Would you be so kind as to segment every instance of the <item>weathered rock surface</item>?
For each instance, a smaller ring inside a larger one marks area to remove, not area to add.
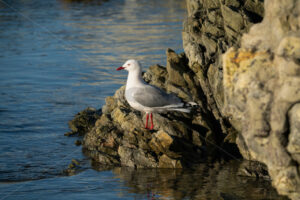
[[[184,54],[178,55],[173,51],[168,48],[167,55],[167,68],[158,65],[152,66],[149,69],[144,75],[144,79],[154,85],[176,94],[187,102],[192,101],[199,103],[199,107],[190,114],[175,112],[163,114],[154,114],[154,118],[155,130],[151,131],[144,128],[144,122],[145,118],[144,113],[134,110],[129,106],[124,97],[124,86],[117,90],[114,96],[106,98],[106,103],[102,109],[102,115],[96,122],[94,128],[85,135],[83,142],[84,152],[96,161],[108,165],[117,165],[134,167],[139,168],[180,168],[192,165],[201,161],[209,148],[213,150],[209,153],[214,154],[213,147],[215,141],[212,136],[213,130],[213,124],[208,124],[210,120],[202,116],[206,115],[203,104],[200,100],[203,94],[195,78],[193,73],[187,66],[187,60]]]
[[[183,44],[184,50],[189,60],[189,66],[196,75],[197,78],[204,93],[209,111],[213,113],[213,116],[216,120],[222,131],[221,132],[227,136],[227,139],[234,142],[236,133],[237,133],[222,113],[224,101],[223,88],[223,77],[222,54],[230,47],[237,47],[239,46],[242,34],[248,31],[251,25],[262,20],[264,12],[263,1],[259,0],[187,0],[188,18],[184,23],[183,40]]]
[[[262,162],[266,164],[274,186],[280,194],[288,195],[292,199],[300,199],[300,176],[299,172],[300,134],[300,50],[300,2],[295,0],[275,0],[277,1],[265,0],[265,16],[262,22],[251,27],[250,31],[242,37],[242,41],[241,48],[237,49],[232,48],[228,50],[224,56],[223,64],[224,66],[224,87],[225,105],[224,110],[226,115],[231,118],[231,122],[240,133],[238,138],[237,143],[241,152],[245,158]]]
[[[77,136],[81,136],[85,135],[85,133],[89,132],[95,125],[96,120],[99,118],[100,118],[101,112],[101,110],[97,110],[89,107],[84,110],[75,115],[75,116],[68,124],[71,131],[65,134],[67,136],[75,135]]]

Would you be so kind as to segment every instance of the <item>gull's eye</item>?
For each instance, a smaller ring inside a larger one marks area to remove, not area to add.
[[[127,65],[130,66],[129,62]]]

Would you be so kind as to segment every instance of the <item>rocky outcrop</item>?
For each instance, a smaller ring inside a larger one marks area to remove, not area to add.
[[[300,86],[299,77],[299,12],[299,1],[265,1],[266,12],[263,20],[263,1],[246,0],[242,1],[211,0],[188,0],[188,18],[185,22],[183,36],[184,49],[189,61],[189,65],[197,77],[204,93],[211,111],[222,128],[222,132],[228,135],[237,136],[236,142],[244,158],[251,160],[256,160],[266,164],[274,185],[281,194],[289,195],[292,199],[299,199],[299,136],[299,90]],[[227,51],[223,60],[221,55]]]
[[[158,65],[151,66],[144,76],[145,81],[164,89],[168,92],[172,92],[187,102],[194,101],[199,105],[189,114],[176,112],[161,114],[154,114],[154,130],[150,131],[144,128],[145,114],[138,111],[133,110],[128,104],[124,97],[124,86],[117,90],[114,96],[106,98],[106,103],[102,109],[102,115],[96,122],[94,127],[84,136],[83,143],[84,152],[96,161],[108,165],[119,165],[140,168],[180,168],[190,166],[203,160],[204,156],[208,156],[212,157],[216,153],[215,146],[216,142],[215,133],[218,133],[218,127],[214,126],[213,121],[214,119],[207,110],[205,102],[201,100],[204,96],[203,92],[193,72],[188,68],[187,61],[185,54],[177,55],[174,51],[167,49],[167,64],[166,68]]]
[[[219,134],[223,133],[226,137],[234,142],[237,133],[228,121],[222,112],[224,104],[222,54],[230,47],[238,47],[243,33],[247,32],[252,25],[261,21],[263,17],[264,10],[263,5],[263,1],[259,0],[187,0],[188,19],[184,22],[183,41],[184,50],[189,60],[189,66],[196,76],[204,93],[207,103],[208,108],[213,115],[222,130]]]
[[[124,87],[119,89],[113,97],[108,97],[102,111],[100,118],[94,116],[95,111],[86,113],[92,116],[92,122],[97,120],[94,127],[80,127],[74,126],[70,123],[71,128],[75,134],[79,130],[87,130],[83,142],[84,152],[98,162],[108,165],[121,165],[139,167],[161,167],[178,168],[191,165],[200,161],[204,158],[214,158],[215,156],[236,158],[239,154],[235,145],[236,131],[222,114],[223,101],[222,68],[220,56],[230,46],[238,46],[242,32],[248,31],[250,25],[262,19],[263,8],[261,1],[195,1],[189,0],[188,5],[189,18],[185,24],[185,31],[183,35],[184,46],[186,54],[177,55],[173,50],[167,50],[167,63],[166,68],[158,65],[151,66],[144,76],[146,81],[176,95],[187,102],[192,101],[199,106],[190,114],[176,113],[158,114],[154,115],[155,130],[151,132],[143,128],[144,114],[131,109],[124,98]],[[74,123],[87,121],[84,114],[79,114],[73,121]],[[239,24],[230,20],[233,16]]]
[[[265,16],[262,22],[252,27],[249,32],[242,37],[241,47],[238,49],[231,48],[225,53],[223,62],[224,70],[224,89],[225,103],[224,112],[231,119],[231,123],[240,132],[237,143],[241,152],[245,158],[262,162],[266,164],[273,184],[280,194],[288,195],[292,199],[300,199],[300,176],[299,171],[300,139],[300,61],[300,2],[295,0],[279,0],[275,1],[265,0]]]
[[[102,109],[98,110],[89,107],[84,110],[76,114],[74,118],[71,120],[70,120],[68,124],[71,131],[65,134],[67,136],[75,135],[78,136],[83,136],[88,132],[95,126],[95,122],[99,119],[102,113],[101,110]]]
[[[184,53],[178,55],[170,49],[167,50],[167,64],[165,68],[159,65],[151,66],[147,72],[143,74],[145,81],[157,86],[167,91],[175,94],[186,102],[194,102],[198,105],[189,113],[172,112],[161,114],[154,114],[154,130],[150,131],[144,128],[145,114],[132,109],[128,104],[124,97],[125,85],[115,92],[115,96],[106,98],[106,103],[101,110],[89,108],[79,113],[75,117],[69,124],[72,132],[67,135],[79,134],[84,136],[82,144],[84,153],[95,161],[104,165],[121,166],[128,166],[138,168],[178,168],[189,167],[206,159],[226,158],[238,154],[237,148],[228,144],[219,136],[222,131],[216,120],[207,105],[206,99],[194,72],[188,66],[188,61]]]

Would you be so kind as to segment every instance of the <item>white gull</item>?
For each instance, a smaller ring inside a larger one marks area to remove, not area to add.
[[[125,97],[130,106],[137,110],[142,111],[146,113],[146,121],[145,128],[153,129],[153,118],[152,113],[160,113],[170,111],[190,112],[190,109],[184,108],[185,104],[179,98],[172,94],[167,93],[160,89],[154,86],[148,84],[143,81],[142,76],[142,72],[140,64],[138,61],[132,59],[127,61],[126,61],[124,65],[116,69],[121,70],[125,69],[129,72],[127,80],[125,93]],[[150,114],[151,126],[152,127],[148,127],[149,113]]]

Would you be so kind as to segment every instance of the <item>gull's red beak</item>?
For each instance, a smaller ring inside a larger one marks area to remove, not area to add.
[[[117,71],[125,69],[125,68],[121,66],[122,67],[119,67],[116,69]]]

